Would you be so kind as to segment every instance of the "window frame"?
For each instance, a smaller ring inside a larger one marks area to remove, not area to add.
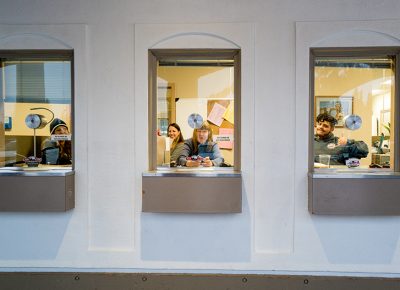
[[[71,63],[71,106],[70,127],[72,132],[71,136],[72,148],[72,163],[71,167],[65,168],[61,167],[58,169],[42,171],[29,171],[21,170],[11,167],[0,167],[0,183],[3,185],[0,188],[0,212],[64,212],[73,209],[75,205],[75,128],[74,124],[75,112],[75,55],[73,49],[18,49],[12,50],[8,49],[4,50],[0,49],[0,58],[14,58],[20,60],[33,60],[37,59],[44,60],[68,59]]]
[[[71,137],[72,149],[71,147],[72,155],[72,165],[71,167],[73,171],[75,167],[75,142],[74,138],[75,132],[74,121],[75,111],[75,84],[74,71],[75,73],[74,64],[74,50],[70,49],[39,49],[35,50],[31,49],[23,50],[25,49],[7,50],[0,50],[0,63],[2,58],[14,58],[21,61],[28,60],[53,60],[68,59],[71,64],[71,85],[71,100],[70,107],[71,105],[70,127],[72,132]],[[2,69],[1,65],[0,69]]]
[[[309,139],[308,172],[308,209],[311,214],[326,215],[374,216],[381,215],[400,215],[400,197],[397,192],[400,185],[400,110],[400,91],[399,87],[400,75],[400,47],[386,46],[388,47],[324,47],[318,48],[310,47],[309,52]],[[394,117],[393,129],[393,144],[394,158],[393,171],[381,172],[377,170],[371,170],[366,173],[326,171],[322,172],[314,169],[314,62],[316,57],[358,57],[395,56],[394,102],[392,105]]]
[[[308,173],[315,173],[314,162],[314,120],[315,104],[314,99],[315,95],[314,88],[315,58],[320,57],[364,57],[395,56],[395,66],[394,71],[395,75],[394,90],[394,105],[393,103],[394,117],[393,131],[394,155],[394,160],[393,173],[400,172],[400,110],[400,89],[398,88],[400,85],[400,76],[398,75],[400,72],[400,47],[325,47],[321,48],[310,48],[309,90],[309,154]],[[371,173],[375,173],[379,175],[379,172],[371,170]]]
[[[148,168],[149,171],[157,171],[157,137],[155,133],[157,129],[157,65],[160,60],[182,59],[183,58],[192,60],[208,58],[209,59],[229,59],[234,61],[234,162],[233,171],[239,172],[241,169],[241,111],[241,49],[148,49],[148,123],[149,127],[148,138],[149,149]]]

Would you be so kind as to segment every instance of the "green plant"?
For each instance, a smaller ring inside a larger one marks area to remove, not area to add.
[[[390,122],[388,122],[387,125],[384,124],[382,125],[388,132],[390,136]]]

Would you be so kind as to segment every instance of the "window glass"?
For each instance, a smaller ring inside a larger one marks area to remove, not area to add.
[[[180,58],[163,58],[158,61],[157,72],[157,167],[195,167],[202,168],[207,167],[218,168],[234,166],[234,126],[234,59],[219,59],[203,57],[204,58]]]
[[[9,52],[3,55],[0,50],[0,91],[1,95],[0,112],[3,122],[0,131],[0,161],[1,167],[10,167],[35,170],[50,168],[54,166],[71,168],[72,164],[72,125],[71,121],[72,87],[72,52],[58,53],[53,55],[50,51],[47,56],[42,53],[40,55],[36,52],[20,54],[17,52],[13,54]]]
[[[394,165],[394,141],[392,131],[394,119],[394,75],[395,57],[387,56],[358,57],[348,56],[330,57],[325,56],[317,57],[314,61],[314,168],[325,170],[345,169],[349,171],[366,170],[383,170],[393,171]]]

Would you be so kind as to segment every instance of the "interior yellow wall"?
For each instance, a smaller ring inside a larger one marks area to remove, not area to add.
[[[33,136],[33,129],[28,128],[25,123],[25,119],[28,114],[40,114],[46,117],[48,121],[51,119],[51,113],[45,110],[29,110],[32,108],[42,107],[47,108],[53,111],[55,118],[59,118],[63,120],[68,126],[71,131],[70,121],[71,111],[71,105],[67,104],[63,104],[23,103],[4,103],[4,116],[12,116],[12,130],[5,130],[5,135],[20,136]],[[50,136],[49,124],[44,127],[44,128],[36,130],[36,136]]]
[[[376,121],[372,119],[374,99],[375,98],[372,94],[372,89],[382,89],[382,86],[376,86],[380,84],[383,76],[388,77],[394,75],[390,69],[376,69],[354,68],[335,68],[315,67],[315,96],[353,96],[353,114],[359,115],[362,119],[362,125],[360,129],[353,131],[342,128],[335,128],[334,134],[338,137],[342,135],[349,138],[357,140],[362,140],[368,145],[371,153],[371,145],[372,125]],[[371,160],[371,154],[369,154],[367,158],[361,159],[362,165],[369,165]]]
[[[174,67],[162,66],[158,68],[158,76],[167,81],[175,84],[175,93],[177,98],[198,98],[198,81],[200,77],[204,76],[217,71],[223,69],[223,67]]]

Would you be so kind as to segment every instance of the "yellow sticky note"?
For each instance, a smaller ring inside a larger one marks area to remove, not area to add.
[[[233,124],[234,124],[234,108],[233,101],[229,103],[228,107],[225,112],[223,116],[224,119]]]

